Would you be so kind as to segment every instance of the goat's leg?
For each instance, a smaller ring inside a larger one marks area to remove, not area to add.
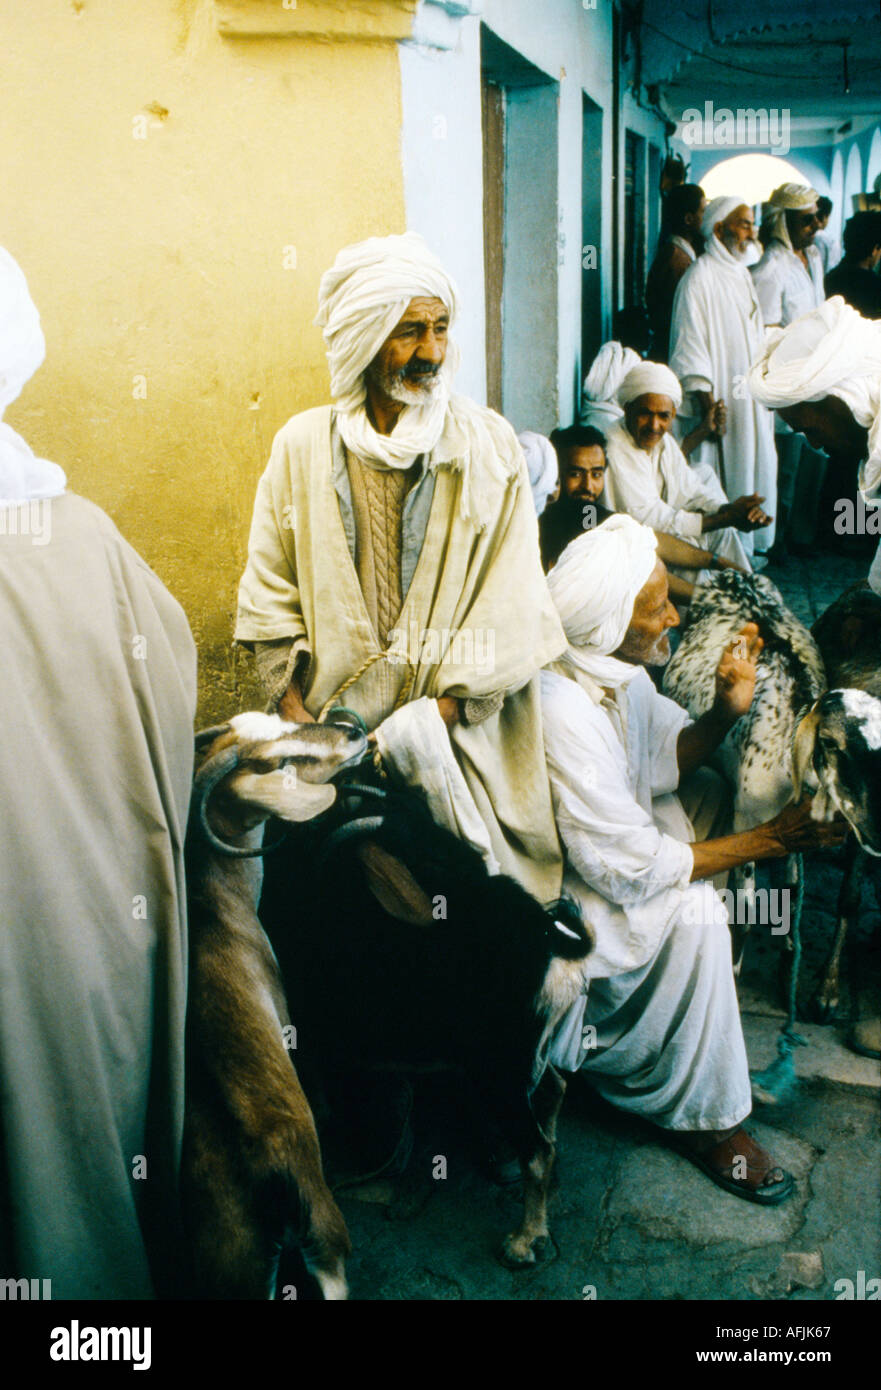
[[[833,1020],[839,1003],[840,991],[840,969],[842,953],[850,924],[858,921],[863,876],[866,857],[854,835],[850,833],[845,845],[843,878],[837,906],[837,926],[830,953],[825,964],[823,977],[812,1002],[812,1012],[818,1022],[828,1023]]]
[[[756,862],[751,861],[732,871],[732,879],[734,886],[734,919],[731,924],[733,967],[735,979],[739,978],[743,962],[747,937],[756,918]]]
[[[533,1093],[531,1106],[525,1089],[502,1100],[495,1096],[493,1102],[504,1131],[515,1147],[520,1163],[524,1186],[524,1208],[522,1222],[518,1230],[506,1236],[500,1257],[509,1267],[518,1268],[532,1265],[544,1254],[549,1238],[547,1219],[547,1196],[555,1153],[554,1142],[556,1119],[565,1091],[565,1083],[549,1065]]]

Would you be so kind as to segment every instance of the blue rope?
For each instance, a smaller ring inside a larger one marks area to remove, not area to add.
[[[795,1089],[797,1082],[792,1054],[796,1046],[807,1046],[807,1041],[795,1031],[798,984],[801,964],[802,948],[800,928],[804,896],[804,858],[799,854],[795,859],[797,878],[797,889],[792,925],[792,942],[793,956],[789,987],[788,1015],[777,1040],[777,1056],[763,1071],[750,1073],[754,1089],[761,1099],[767,1103],[774,1104],[785,1098]]]

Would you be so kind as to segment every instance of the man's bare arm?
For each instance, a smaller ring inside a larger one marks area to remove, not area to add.
[[[821,848],[831,848],[842,844],[849,831],[848,823],[841,816],[829,823],[811,820],[811,798],[796,805],[789,805],[773,820],[750,830],[691,845],[694,861],[692,881],[705,879],[752,861],[784,857],[789,854]]]

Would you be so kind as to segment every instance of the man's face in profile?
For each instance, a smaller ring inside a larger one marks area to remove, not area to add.
[[[658,560],[649,579],[640,591],[634,604],[633,616],[624,640],[615,655],[635,665],[664,666],[671,656],[668,629],[679,625],[679,617],[676,609],[669,600],[667,572],[663,563]]]

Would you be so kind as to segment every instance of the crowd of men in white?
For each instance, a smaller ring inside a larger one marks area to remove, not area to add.
[[[751,701],[761,643],[754,627],[720,659],[715,707],[697,722],[657,692],[644,667],[664,664],[677,616],[661,552],[698,582],[703,568],[749,563],[773,542],[774,408],[820,444],[857,446],[865,497],[881,492],[881,330],[835,299],[816,307],[809,275],[782,229],[751,277],[736,248],[751,238],[751,210],[738,198],[713,201],[703,220],[708,246],[677,290],[670,368],[607,344],[586,380],[589,409],[607,425],[606,444],[571,449],[568,463],[593,479],[575,499],[617,514],[586,520],[543,574],[536,512],[558,486],[556,456],[538,436],[525,437],[526,457],[504,418],[452,392],[456,354],[447,337],[458,295],[443,267],[416,234],[375,238],[343,250],[320,283],[318,320],[327,344],[332,403],[296,415],[279,431],[257,492],[234,637],[254,653],[270,706],[292,721],[314,721],[339,691],[377,736],[387,762],[423,792],[438,820],[470,834],[493,870],[509,873],[545,902],[570,893],[596,932],[586,992],[553,1039],[552,1060],[584,1075],[610,1101],[657,1124],[726,1191],[762,1204],[785,1200],[794,1182],[741,1127],[752,1103],[727,930],[713,890],[736,864],[841,841],[841,827],[812,822],[809,805],[789,808],[757,833],[727,834],[725,788],[706,762]],[[54,498],[53,544],[35,549],[9,529],[0,557],[7,737],[0,744],[0,775],[15,789],[2,856],[4,1009],[0,1015],[0,1100],[7,1192],[0,1232],[1,1274],[51,1279],[57,1297],[143,1297],[163,1288],[182,1124],[186,943],[183,843],[192,760],[196,652],[181,609],[98,508],[67,491],[65,474],[0,424],[0,506]],[[43,359],[43,335],[20,268],[0,252],[0,406],[5,410]],[[493,662],[468,665],[459,646],[420,643],[388,659],[396,632],[493,632]],[[729,429],[707,445],[700,424],[726,400]],[[130,660],[131,631],[148,633],[151,661]],[[670,427],[697,434],[700,451],[688,462]],[[147,1155],[150,1182],[132,1182],[132,1156]],[[147,920],[131,921],[132,895],[144,894]],[[27,779],[14,759],[28,747]],[[781,208],[801,206],[790,189]]]

